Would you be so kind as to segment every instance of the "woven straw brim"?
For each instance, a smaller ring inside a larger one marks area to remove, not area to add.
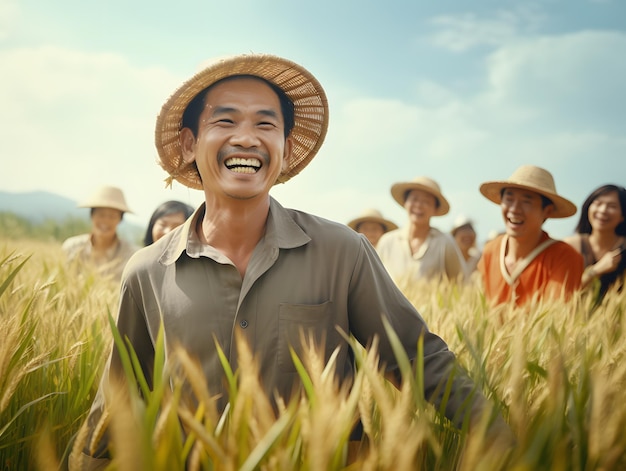
[[[432,187],[413,182],[407,182],[403,183],[397,183],[392,186],[391,193],[395,201],[403,207],[404,207],[404,196],[408,190],[421,190],[433,195],[438,199],[439,205],[436,209],[434,216],[441,216],[446,214],[449,212],[450,206],[445,197],[439,192],[435,191]]]
[[[360,217],[353,220],[348,223],[349,227],[356,231],[359,224],[366,222],[374,222],[380,224],[384,227],[386,232],[397,229],[399,227],[394,223],[386,219],[369,216],[363,216],[365,217]]]
[[[492,181],[481,184],[480,189],[481,194],[491,201],[499,205],[501,202],[501,193],[504,188],[514,188],[531,191],[543,195],[552,201],[555,208],[550,217],[553,218],[564,218],[569,217],[575,214],[577,210],[576,205],[570,201],[549,190],[530,185],[523,184],[510,181]]]
[[[293,102],[295,113],[295,124],[291,134],[293,141],[293,149],[289,168],[278,177],[276,183],[284,183],[301,171],[317,153],[323,142],[328,128],[328,104],[324,90],[312,74],[296,63],[276,56],[263,54],[250,54],[223,59],[209,66],[185,82],[164,104],[157,119],[155,134],[155,142],[162,166],[172,177],[184,185],[196,189],[202,189],[202,184],[195,163],[187,164],[183,159],[179,139],[182,117],[187,106],[197,94],[209,86],[224,78],[240,75],[250,75],[262,78],[280,87]]]

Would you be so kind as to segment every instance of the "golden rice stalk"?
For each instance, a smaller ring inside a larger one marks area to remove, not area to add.
[[[56,452],[55,447],[52,441],[50,428],[49,425],[45,425],[38,433],[36,442],[35,453],[36,464],[38,471],[58,471],[60,467],[60,462]]]

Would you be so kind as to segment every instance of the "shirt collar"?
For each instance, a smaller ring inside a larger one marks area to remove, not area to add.
[[[302,227],[298,225],[290,213],[272,197],[270,197],[270,207],[266,227],[265,235],[260,243],[272,248],[283,249],[289,249],[303,246],[311,240]],[[195,258],[204,255],[214,258],[219,258],[220,254],[212,247],[202,244],[195,230],[199,222],[205,213],[205,203],[202,203],[173,236],[168,243],[160,259],[161,263],[165,265],[173,264],[185,251],[189,257]]]

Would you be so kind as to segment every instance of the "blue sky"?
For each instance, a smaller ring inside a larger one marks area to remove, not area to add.
[[[475,219],[481,240],[502,226],[499,208],[480,195],[478,188],[483,181],[505,179],[521,164],[536,164],[553,172],[558,192],[580,206],[591,190],[604,183],[626,183],[626,3],[621,0],[550,0],[517,2],[481,0],[376,2],[328,0],[309,2],[256,0],[162,2],[158,1],[0,0],[0,115],[3,124],[0,131],[0,189],[7,191],[48,190],[79,201],[99,184],[120,185],[136,214],[129,219],[144,225],[157,205],[168,199],[180,199],[197,206],[203,194],[175,183],[173,189],[165,189],[153,142],[155,119],[164,100],[208,58],[245,52],[280,54],[307,67],[323,84],[330,102],[330,129],[320,153],[301,174],[271,192],[283,204],[344,223],[373,206],[401,226],[407,220],[403,209],[390,197],[391,184],[423,175],[436,179],[452,207],[449,215],[432,219],[433,225],[447,231],[460,213]],[[579,214],[569,219],[548,221],[544,227],[556,238],[571,234]]]

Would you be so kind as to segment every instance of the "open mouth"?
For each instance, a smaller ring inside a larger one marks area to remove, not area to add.
[[[252,174],[258,172],[261,167],[261,161],[255,158],[230,158],[225,161],[225,166],[230,170],[234,172],[239,173]]]

